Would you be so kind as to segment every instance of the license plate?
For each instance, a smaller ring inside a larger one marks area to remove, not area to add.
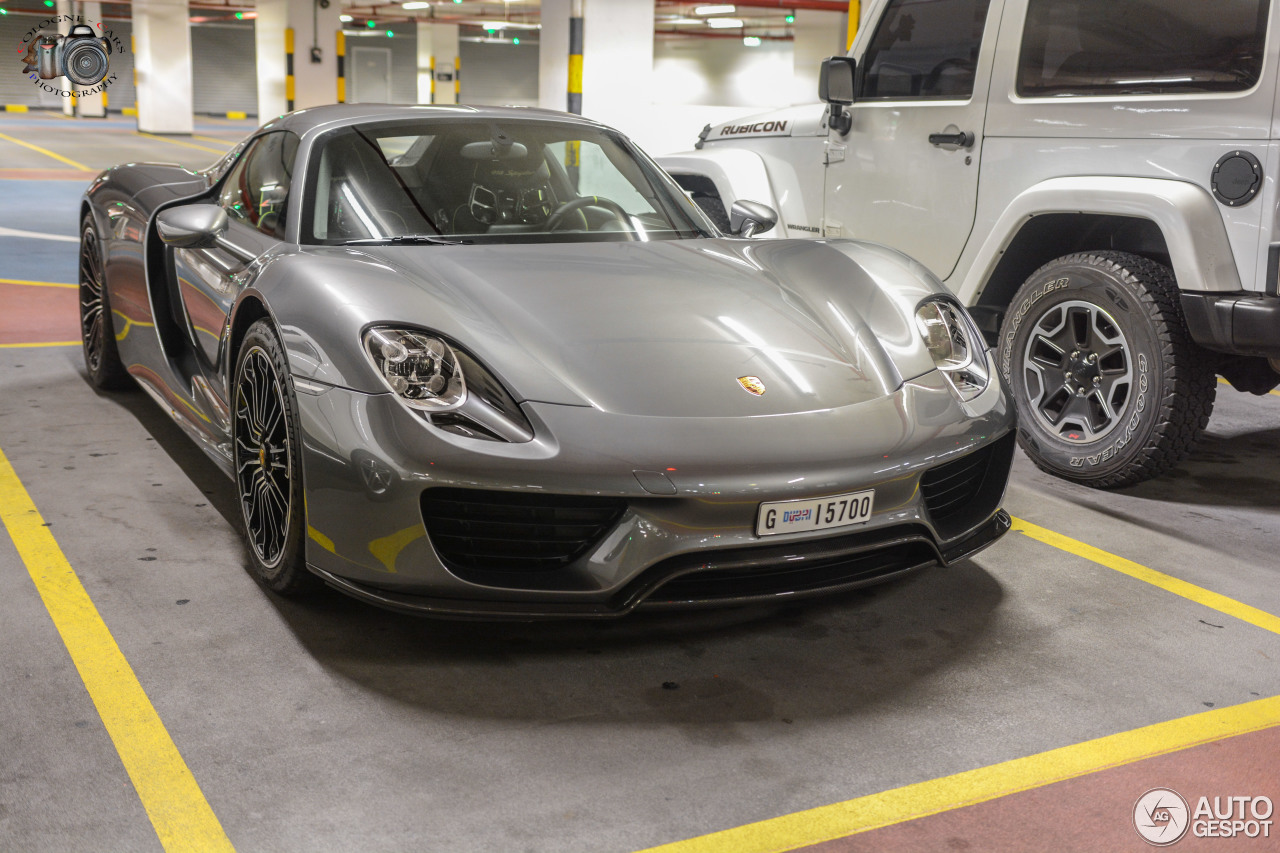
[[[766,536],[798,532],[821,530],[860,524],[866,522],[871,517],[874,500],[874,490],[857,492],[816,499],[768,502],[761,504],[758,512],[756,532],[758,536]]]

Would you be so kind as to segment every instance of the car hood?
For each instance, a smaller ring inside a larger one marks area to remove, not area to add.
[[[364,284],[346,289],[342,314],[361,324],[415,325],[438,331],[468,350],[502,380],[518,400],[593,406],[608,412],[667,417],[766,416],[845,406],[885,396],[933,366],[910,319],[920,299],[941,287],[917,264],[890,250],[849,241],[698,239],[648,242],[388,247],[320,250],[325,254],[362,258]],[[396,274],[369,281],[368,266]]]

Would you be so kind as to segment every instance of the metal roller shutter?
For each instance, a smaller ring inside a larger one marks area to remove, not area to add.
[[[197,114],[222,115],[231,111],[240,111],[252,116],[257,116],[257,93],[255,39],[254,25],[250,22],[240,23],[218,23],[196,24],[191,27],[191,35],[193,62],[193,111]]]

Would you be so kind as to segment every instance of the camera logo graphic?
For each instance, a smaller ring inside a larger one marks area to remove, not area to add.
[[[1190,813],[1186,800],[1175,791],[1165,788],[1154,788],[1143,794],[1136,802],[1133,812],[1133,823],[1140,836],[1151,845],[1163,847],[1175,844],[1186,834],[1190,821]]]
[[[111,46],[109,40],[95,35],[93,27],[86,24],[75,24],[66,36],[59,34],[42,34],[34,39],[28,47],[25,57],[24,74],[35,71],[41,79],[47,80],[65,76],[75,86],[95,86],[108,75]]]

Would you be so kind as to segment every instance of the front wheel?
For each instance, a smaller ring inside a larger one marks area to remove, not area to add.
[[[305,523],[301,469],[301,448],[297,430],[296,403],[289,382],[287,358],[271,323],[265,319],[255,322],[245,334],[237,359],[232,390],[234,461],[238,494],[247,540],[251,570],[260,583],[281,595],[297,595],[310,591],[320,584],[306,568],[303,538]]]
[[[1183,460],[1210,418],[1216,387],[1212,358],[1191,340],[1183,318],[1176,282],[1170,268],[1132,253],[1105,251],[1067,255],[1045,265],[1028,278],[1012,301],[1000,332],[999,367],[1010,385],[1019,414],[1019,443],[1038,467],[1054,475],[1097,488],[1123,487],[1163,474]]]
[[[79,259],[79,306],[83,356],[89,378],[95,387],[106,390],[120,390],[132,386],[133,382],[119,355],[112,316],[102,249],[92,217],[87,215],[82,220]]]

